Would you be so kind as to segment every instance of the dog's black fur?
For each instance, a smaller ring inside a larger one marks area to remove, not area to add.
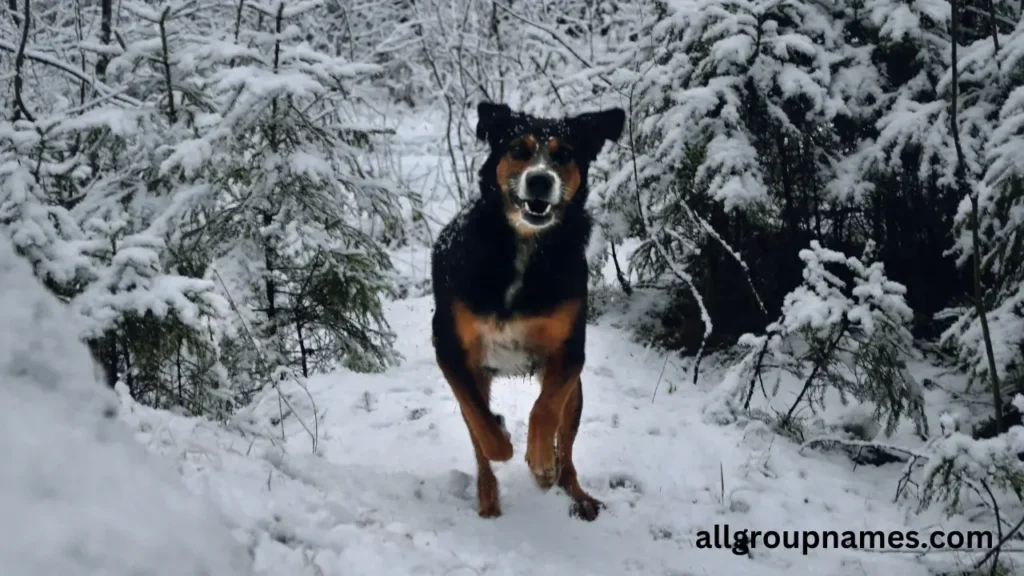
[[[573,499],[576,514],[589,520],[596,516],[600,504],[579,489],[571,459],[571,444],[579,425],[582,406],[582,385],[575,385],[584,362],[588,268],[585,254],[592,222],[586,210],[588,169],[606,142],[620,138],[626,115],[619,108],[562,119],[547,119],[513,111],[506,106],[484,102],[478,106],[477,136],[490,145],[490,154],[479,172],[480,196],[443,228],[432,250],[432,275],[435,306],[432,329],[436,358],[462,408],[477,455],[479,468],[478,483],[481,516],[499,516],[496,485],[488,460],[507,461],[513,453],[502,418],[489,410],[490,377],[500,375],[480,365],[459,327],[463,324],[503,326],[513,322],[544,321],[542,333],[567,332],[567,337],[547,346],[534,367],[544,372],[540,405],[547,397],[563,404],[550,409],[551,415],[572,403],[572,410],[553,425],[531,415],[531,447],[536,430],[560,426],[559,438],[568,444],[569,455],[559,453],[557,480]],[[556,223],[543,230],[517,228],[510,213],[510,177],[503,184],[497,175],[511,172],[498,166],[504,161],[511,165],[509,145],[527,136],[536,148],[547,142],[563,148],[558,162],[568,181],[573,181],[578,170],[578,185],[557,208]],[[538,482],[548,488],[556,480],[538,475]],[[458,305],[469,311],[458,318],[454,308]],[[519,287],[511,298],[506,297],[515,282]],[[545,404],[533,412],[548,410]],[[560,399],[571,394],[572,402]]]

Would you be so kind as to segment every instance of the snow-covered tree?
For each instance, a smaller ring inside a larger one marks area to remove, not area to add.
[[[114,100],[82,85],[78,107],[57,96],[54,108],[23,113],[24,118],[9,127],[16,157],[6,164],[11,178],[5,179],[4,224],[20,251],[34,262],[38,274],[86,320],[81,336],[90,342],[94,353],[106,366],[112,383],[120,376],[139,397],[160,404],[172,404],[199,411],[207,403],[194,393],[219,384],[206,373],[216,364],[214,344],[208,336],[209,321],[217,319],[227,307],[210,282],[173,262],[166,244],[167,229],[163,209],[176,201],[174,184],[155,177],[154,159],[161,146],[178,135],[173,106],[161,105],[161,97],[169,93],[164,83],[149,82],[143,67],[131,95]],[[199,364],[205,374],[192,373],[186,384],[184,367]],[[41,55],[35,59],[50,65]]]
[[[739,341],[748,351],[732,369],[734,373],[719,392],[718,404],[710,410],[719,417],[729,417],[748,408],[755,393],[775,395],[764,387],[764,377],[770,366],[793,376],[802,383],[795,398],[776,420],[779,426],[803,439],[808,435],[803,424],[809,417],[801,412],[808,406],[812,414],[827,406],[826,397],[835,394],[840,402],[847,403],[851,399],[871,407],[872,420],[884,423],[885,434],[892,434],[905,416],[913,422],[922,438],[927,434],[923,390],[907,368],[907,361],[912,355],[913,341],[909,329],[912,313],[905,301],[905,287],[890,280],[880,262],[869,262],[870,253],[863,258],[850,257],[813,242],[798,254],[804,263],[803,282],[785,297],[780,318],[767,326],[764,335],[746,334]]]
[[[983,329],[977,306],[966,306],[960,310],[956,321],[944,334],[945,340],[956,345],[961,360],[972,376],[988,380],[994,378],[1004,383],[1005,400],[1024,389],[1024,230],[1024,88],[1024,21],[1019,21],[1011,33],[979,38],[966,47],[959,59],[963,112],[969,120],[962,123],[968,146],[964,147],[967,170],[965,175],[968,185],[956,216],[956,242],[954,248],[961,266],[978,259],[978,267],[984,276],[977,280],[985,286],[982,296],[988,327]],[[947,74],[943,81],[952,82],[952,74]],[[985,331],[990,332],[986,343]]]
[[[655,4],[638,40],[628,44],[634,67],[615,73],[632,114],[629,139],[617,158],[618,169],[598,195],[611,239],[637,235],[644,239],[632,262],[643,282],[670,288],[676,301],[665,317],[681,313],[690,333],[668,338],[676,345],[692,347],[709,335],[725,345],[777,312],[782,297],[799,279],[800,264],[794,254],[815,236],[839,248],[853,247],[845,227],[824,225],[831,215],[844,209],[843,203],[825,199],[823,189],[831,179],[841,146],[835,130],[861,99],[860,87],[844,81],[840,64],[856,67],[866,57],[849,48],[843,30],[842,5],[793,1],[761,3],[734,1],[675,1]],[[771,267],[772,278],[761,272]]]
[[[213,107],[196,129],[197,135],[175,144],[159,171],[187,178],[199,175],[210,196],[207,207],[197,224],[212,233],[216,276],[239,306],[235,306],[235,332],[245,337],[256,355],[245,361],[258,372],[277,365],[295,366],[304,376],[338,364],[361,370],[377,370],[392,362],[391,335],[383,319],[380,298],[388,288],[389,258],[372,235],[374,227],[396,219],[394,192],[382,175],[366,171],[360,160],[372,136],[344,117],[344,112],[370,103],[372,97],[360,85],[376,67],[316,52],[305,42],[301,27],[293,23],[317,8],[316,4],[251,6],[267,24],[265,31],[241,28],[238,42],[226,53],[215,45],[197,47],[197,51],[212,50],[225,63],[204,80]]]
[[[77,106],[59,95],[48,109],[25,110],[16,121],[0,125],[3,183],[0,210],[4,230],[35,266],[37,273],[86,320],[82,334],[114,379],[124,380],[136,398],[156,406],[177,406],[195,413],[220,414],[243,402],[283,364],[305,375],[337,365],[374,371],[395,360],[380,301],[391,287],[389,261],[382,245],[399,229],[396,190],[374,156],[385,146],[372,125],[350,119],[380,96],[367,88],[379,68],[318,52],[304,38],[321,7],[316,3],[262,5],[245,2],[170,2],[160,5],[130,2],[121,7],[132,18],[100,26],[93,37],[79,31],[80,63],[93,77],[32,51],[17,66],[45,69],[44,82],[23,82],[19,98],[48,104],[47,97],[34,98],[69,75],[81,93]]]

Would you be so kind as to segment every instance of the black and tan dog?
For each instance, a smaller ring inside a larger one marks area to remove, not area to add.
[[[492,377],[540,374],[541,390],[530,414],[526,460],[539,486],[546,490],[556,483],[572,498],[571,514],[589,521],[595,519],[603,505],[581,488],[571,456],[584,402],[580,375],[584,364],[588,268],[585,254],[592,223],[586,211],[588,168],[607,141],[617,141],[624,127],[625,113],[617,108],[560,119],[542,118],[511,110],[507,105],[479,103],[477,136],[490,145],[490,153],[479,173],[481,194],[442,230],[432,251],[432,275],[435,303],[432,330],[437,361],[457,400],[469,430],[478,465],[479,516],[494,517],[501,515],[497,482],[489,461],[509,461],[514,451],[502,417],[489,409]]]

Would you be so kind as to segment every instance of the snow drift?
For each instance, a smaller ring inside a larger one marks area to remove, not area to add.
[[[200,498],[186,490],[177,471],[153,457],[133,439],[124,423],[116,418],[116,396],[97,381],[88,349],[76,338],[74,320],[61,303],[34,278],[27,262],[16,255],[7,239],[0,236],[0,381],[0,572],[6,576],[113,576],[146,574],[150,576],[231,575],[250,574],[251,559],[221,519]]]

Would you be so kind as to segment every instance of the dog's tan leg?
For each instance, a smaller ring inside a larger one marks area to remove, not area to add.
[[[513,448],[508,434],[501,424],[500,419],[489,410],[490,379],[484,376],[480,366],[481,352],[481,320],[463,305],[457,303],[452,307],[453,331],[458,341],[458,349],[451,346],[436,349],[437,362],[459,404],[470,431],[481,452],[487,459],[495,461],[508,461],[513,455]]]
[[[558,484],[570,497],[574,501],[570,510],[572,515],[587,521],[593,521],[598,516],[600,509],[604,508],[604,504],[591,496],[580,486],[573,460],[573,445],[580,425],[583,402],[582,381],[577,377],[575,387],[562,408],[557,436],[557,458],[559,466],[558,479]]]
[[[578,386],[580,367],[566,366],[562,356],[556,356],[548,361],[542,372],[540,393],[531,411],[529,423],[526,460],[539,487],[546,490],[553,486],[557,479],[558,469],[556,465],[555,438],[566,402]]]
[[[492,414],[486,405],[478,405],[483,403],[476,394],[470,395],[464,386],[461,379],[457,379],[453,371],[441,364],[442,371],[448,381],[457,401],[475,444],[483,455],[489,460],[505,462],[513,457],[513,447],[507,432],[502,426],[497,416]],[[479,381],[473,383],[478,391],[481,387]]]
[[[462,410],[463,418],[466,423],[473,446],[477,464],[477,484],[478,514],[484,518],[493,518],[501,515],[498,483],[489,461],[481,448],[480,444],[473,431],[472,427],[464,409]],[[490,394],[490,381],[486,378],[480,392],[489,404]]]

